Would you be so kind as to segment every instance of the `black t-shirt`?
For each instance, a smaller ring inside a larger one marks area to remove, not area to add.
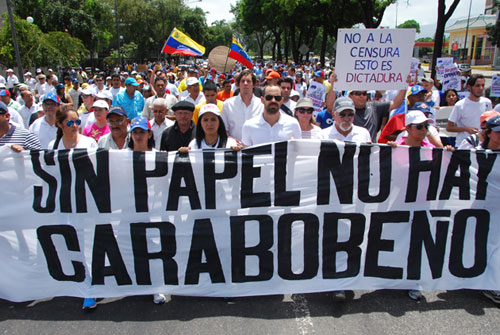
[[[178,127],[177,122],[173,125],[165,129],[162,134],[160,144],[160,151],[175,151],[182,147],[187,147],[192,139],[194,138],[195,134],[194,130],[195,126],[193,121],[191,121],[191,125],[189,129],[185,133],[181,133],[180,129]]]
[[[376,142],[376,138],[377,134],[381,127],[382,119],[389,116],[389,111],[390,103],[386,102],[367,102],[364,109],[360,109],[356,108],[356,111],[354,121],[354,125],[356,125],[365,128],[369,131],[373,142]]]

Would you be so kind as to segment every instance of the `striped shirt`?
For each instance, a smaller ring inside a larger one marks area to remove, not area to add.
[[[10,123],[10,128],[4,136],[0,138],[0,146],[16,144],[20,145],[26,150],[42,150],[39,140],[37,136],[25,129],[17,127]]]

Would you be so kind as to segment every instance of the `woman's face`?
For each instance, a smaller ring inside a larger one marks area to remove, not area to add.
[[[218,116],[212,113],[206,113],[202,115],[201,121],[201,125],[205,135],[213,135],[218,133],[219,123],[219,121]]]
[[[147,147],[147,143],[149,139],[152,135],[152,132],[148,130],[145,130],[141,128],[134,128],[131,133],[131,137],[134,143],[134,148],[143,147]]]
[[[314,109],[312,108],[299,108],[301,109],[297,109],[295,113],[300,124],[301,123],[310,123],[310,121],[312,117]]]
[[[77,113],[75,111],[71,111],[67,113],[67,116],[64,120],[60,126],[63,132],[63,136],[72,136],[76,133],[78,133],[79,126],[81,121],[80,120]]]
[[[94,107],[94,113],[96,120],[101,121],[106,121],[107,109],[99,107]]]
[[[448,106],[454,106],[457,101],[458,97],[453,91],[449,91],[446,95],[446,101]]]
[[[424,123],[416,124],[411,124],[407,126],[408,136],[420,141],[424,140],[427,134],[429,126],[427,122],[422,122]]]

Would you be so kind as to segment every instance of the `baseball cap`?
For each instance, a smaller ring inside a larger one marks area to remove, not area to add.
[[[487,121],[486,126],[487,129],[490,129],[494,131],[500,131],[500,116],[494,116]]]
[[[201,116],[206,113],[212,113],[218,116],[221,116],[219,108],[214,104],[204,104],[200,109],[199,115],[199,119],[201,119]]]
[[[355,111],[355,106],[353,100],[348,97],[341,97],[335,101],[333,109],[335,113],[339,113],[345,110],[350,110]]]
[[[113,96],[111,92],[108,90],[103,90],[99,92],[98,92],[96,96],[96,98],[101,99],[107,99],[112,101],[113,100]]]
[[[188,110],[194,113],[195,105],[190,102],[186,101],[180,101],[173,105],[171,109],[174,111],[174,112],[178,110]]]
[[[211,68],[211,71],[209,72],[217,72],[216,68]]]
[[[0,102],[0,111],[3,115],[3,113],[8,113],[9,111],[7,105],[1,101]]]
[[[51,100],[57,103],[58,104],[60,104],[60,100],[58,96],[53,92],[49,92],[51,93],[46,94],[44,98],[43,97],[43,102],[48,101],[46,100]]]
[[[193,77],[189,77],[188,79],[187,77],[186,84],[188,86],[194,85],[198,83],[199,83],[198,79],[197,79]]]
[[[95,91],[89,86],[88,86],[84,88],[81,92],[82,95],[86,95],[95,96]]]
[[[424,102],[418,102],[414,104],[411,110],[416,110],[420,111],[425,114],[426,113],[431,113],[431,109],[429,105],[428,107],[428,104]]]
[[[293,89],[292,88],[290,95],[290,97],[300,97],[300,96],[299,92]]]
[[[314,108],[313,101],[309,98],[302,98],[297,101],[297,103],[295,109],[304,108]]]
[[[10,68],[5,71],[8,73],[13,73],[14,71]]]
[[[319,70],[315,72],[314,75],[314,76],[319,77],[324,77],[325,75],[323,71],[321,70]]]
[[[109,109],[109,107],[108,103],[103,100],[97,100],[93,103],[92,108],[98,107],[99,108]]]
[[[487,121],[491,118],[495,116],[496,116],[500,115],[500,113],[494,110],[489,110],[491,111],[487,111],[481,114],[480,118],[480,122],[482,125],[482,123]]]
[[[124,116],[127,117],[127,113],[126,112],[123,108],[124,107],[118,106],[112,106],[109,110],[109,111],[106,116],[107,119],[111,114],[115,114],[120,116]]]
[[[422,92],[427,93],[428,91],[421,86],[419,85],[415,85],[410,88],[409,96],[418,94],[418,93]]]
[[[139,86],[139,83],[137,83],[136,79],[132,78],[134,77],[130,77],[125,80],[125,85],[128,85]]]
[[[28,72],[25,73],[24,76],[30,76],[31,78],[32,74],[32,73],[28,71]]]
[[[425,116],[423,112],[419,110],[410,110],[405,116],[405,125],[416,124],[418,124],[423,123],[427,121],[429,123],[433,123],[435,122],[431,119]]]
[[[56,90],[64,88],[64,84],[60,83],[59,82],[56,86]]]
[[[275,71],[272,71],[264,78],[269,79],[277,78],[279,79],[281,77],[279,73]]]
[[[9,91],[5,89],[2,89],[0,92],[0,96],[9,96],[11,95]]]
[[[142,116],[140,116],[135,118],[131,121],[130,128],[129,132],[131,132],[136,128],[140,128],[146,130],[151,130],[151,126],[148,119]]]

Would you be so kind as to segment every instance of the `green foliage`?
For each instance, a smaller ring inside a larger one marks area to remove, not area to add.
[[[28,68],[38,66],[55,66],[61,64],[75,65],[83,61],[88,53],[88,51],[80,40],[71,36],[67,33],[63,32],[59,32],[43,33],[37,25],[29,23],[24,19],[14,16],[14,23],[16,30],[21,59],[24,68]],[[12,67],[16,66],[15,54],[12,39],[12,33],[9,22],[7,13],[3,13],[4,25],[0,31],[0,63],[7,67]]]
[[[120,51],[122,57],[125,58],[132,58],[136,54],[138,49],[138,45],[134,42],[130,42],[125,44],[121,46]],[[106,57],[103,62],[105,62],[111,66],[118,63],[119,57],[118,50],[112,49],[111,48],[110,56]]]
[[[496,20],[498,21],[493,25],[489,24],[486,28],[488,36],[488,41],[494,46],[500,47],[500,21]],[[495,0],[494,7],[495,5],[494,12],[495,14],[499,9],[500,11],[500,2],[499,0]]]
[[[420,26],[418,22],[414,20],[408,20],[397,26],[397,28],[415,28],[417,33],[420,33]]]

